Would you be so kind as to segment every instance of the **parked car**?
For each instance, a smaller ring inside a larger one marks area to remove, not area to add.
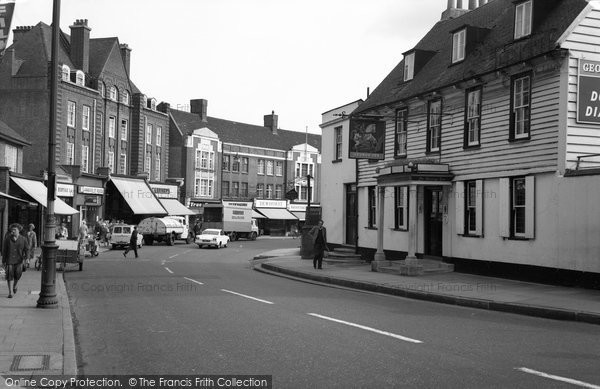
[[[201,248],[204,246],[213,246],[217,248],[223,247],[227,247],[230,237],[221,229],[204,229],[202,233],[195,238],[195,243]]]
[[[109,240],[108,241],[111,246],[113,250],[119,247],[125,247],[129,246],[131,235],[133,231],[134,225],[122,224],[117,224],[111,227]],[[143,235],[138,233],[137,242],[138,248],[141,248],[143,243]]]

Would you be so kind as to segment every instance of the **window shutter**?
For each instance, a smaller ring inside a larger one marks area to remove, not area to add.
[[[476,235],[481,236],[483,235],[483,180],[477,180],[476,183]]]
[[[525,209],[526,207],[525,233],[525,237],[532,240],[535,236],[535,196],[535,176],[527,176],[525,179],[526,190]]]
[[[465,217],[465,185],[464,181],[457,181],[455,184],[455,194],[454,198],[455,202],[455,210],[456,230],[456,234],[463,235],[465,231],[464,221]]]
[[[499,224],[499,232],[501,237],[510,237],[510,215],[511,211],[510,206],[510,178],[500,178],[499,183],[499,212],[498,216]]]
[[[408,201],[408,197],[409,187],[402,187],[403,204],[404,209],[403,216],[403,224],[404,228],[408,230],[408,215],[410,203],[409,205]]]

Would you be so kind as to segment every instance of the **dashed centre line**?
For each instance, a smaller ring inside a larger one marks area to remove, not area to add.
[[[384,331],[369,327],[354,323],[345,321],[322,315],[314,313],[308,313],[308,315],[326,320],[327,320],[354,327],[373,332],[378,334],[392,337],[401,340],[408,342],[415,343],[423,343],[422,341],[406,337],[396,334],[390,332]]]
[[[565,377],[550,374],[535,370],[524,367],[516,368],[515,369],[525,373],[536,375],[545,378],[551,379],[557,381],[563,382],[582,387],[593,389],[600,389],[600,386],[573,379]]]
[[[175,272],[171,271],[168,267],[165,267],[165,271],[166,269],[169,273],[173,274]]]
[[[232,294],[242,297],[260,302],[267,304],[274,304],[274,303],[269,301],[257,298],[243,294],[228,290],[224,289],[221,289],[221,291]]]
[[[200,285],[204,285],[205,284],[201,282],[193,279],[192,278],[184,277],[184,279],[185,279]]]

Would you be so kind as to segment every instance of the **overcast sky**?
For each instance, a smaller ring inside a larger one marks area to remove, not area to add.
[[[116,36],[132,48],[131,78],[146,95],[170,103],[173,108],[186,106],[192,98],[207,98],[209,116],[258,125],[263,125],[263,116],[274,110],[279,117],[279,128],[320,133],[321,113],[366,96],[367,87],[374,89],[402,58],[402,53],[412,48],[439,19],[447,0],[167,0],[61,0],[61,27],[67,34],[74,19],[88,19],[92,38]],[[17,0],[12,26],[34,25],[41,21],[52,24],[52,0]]]

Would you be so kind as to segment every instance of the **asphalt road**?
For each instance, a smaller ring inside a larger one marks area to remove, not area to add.
[[[200,249],[193,244],[159,245],[140,249],[140,259],[123,258],[122,251],[109,251],[86,261],[83,272],[66,272],[66,281],[74,319],[80,374],[272,374],[275,388],[436,387],[479,388],[483,387],[542,388],[583,386],[600,388],[600,326],[543,319],[446,305],[305,283],[253,271],[249,263],[253,256],[272,249],[298,246],[298,239],[260,239],[256,241],[237,241],[222,249]]]

